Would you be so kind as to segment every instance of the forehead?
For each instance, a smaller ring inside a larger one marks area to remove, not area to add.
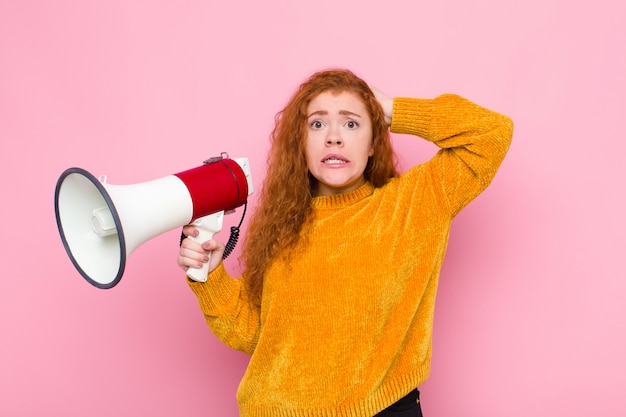
[[[357,93],[350,91],[343,91],[339,92],[329,91],[324,91],[312,99],[308,106],[308,114],[318,111],[325,111],[333,113],[343,110],[349,111],[364,116],[368,115],[367,109],[362,99]]]

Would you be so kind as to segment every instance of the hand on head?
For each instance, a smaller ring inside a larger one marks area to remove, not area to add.
[[[390,125],[392,120],[393,102],[393,98],[386,95],[376,88],[371,85],[368,85],[381,105],[383,109],[385,115],[384,119],[386,124]]]

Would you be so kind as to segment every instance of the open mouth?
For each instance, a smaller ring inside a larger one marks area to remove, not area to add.
[[[339,156],[335,155],[331,156],[329,156],[323,159],[321,163],[332,165],[341,164],[345,164],[349,162],[349,161]]]

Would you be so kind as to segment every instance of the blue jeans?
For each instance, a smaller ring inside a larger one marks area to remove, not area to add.
[[[422,417],[421,407],[419,401],[419,393],[418,389],[414,389],[409,394],[376,415],[373,417]]]

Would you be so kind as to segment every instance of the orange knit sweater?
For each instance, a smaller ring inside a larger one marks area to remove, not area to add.
[[[395,402],[426,380],[430,371],[434,306],[439,276],[453,217],[490,183],[510,144],[513,126],[509,118],[476,105],[458,96],[444,95],[431,100],[425,99],[395,98],[393,109],[391,132],[417,135],[443,148],[428,162],[414,167],[381,188],[374,188],[369,182],[346,194],[313,198],[314,215],[307,239],[302,239],[288,261],[278,258],[266,273],[261,311],[257,311],[246,299],[241,280],[232,278],[222,266],[211,273],[206,283],[189,283],[212,330],[225,344],[251,354],[250,362],[237,393],[241,415],[271,417],[371,416]]]

